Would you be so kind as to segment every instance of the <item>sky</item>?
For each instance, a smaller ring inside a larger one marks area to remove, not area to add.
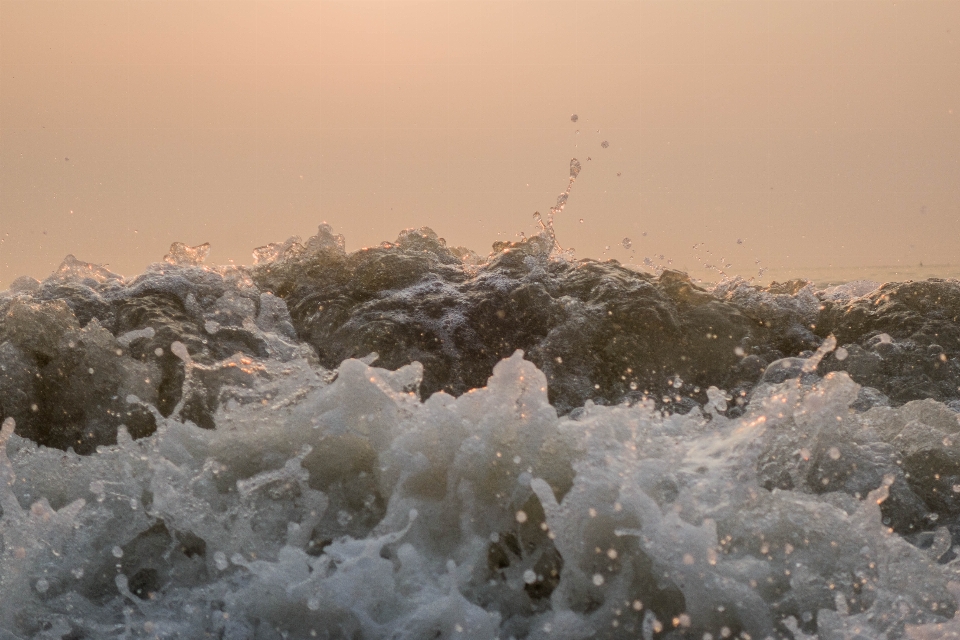
[[[0,0],[0,289],[22,274],[43,279],[68,253],[131,277],[162,257],[172,242],[212,243],[209,262],[248,264],[256,246],[312,235],[324,220],[346,237],[348,251],[394,239],[404,228],[429,226],[449,242],[487,255],[493,242],[535,232],[533,212],[546,213],[566,186],[571,157],[584,167],[556,224],[559,243],[579,256],[668,265],[707,279],[720,267],[729,275],[757,276],[761,267],[782,276],[925,264],[928,275],[947,274],[960,263],[960,0],[532,0],[67,0]]]

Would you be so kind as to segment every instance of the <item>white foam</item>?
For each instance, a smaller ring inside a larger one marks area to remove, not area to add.
[[[223,393],[239,399],[220,408],[213,432],[159,416],[157,433],[135,442],[122,430],[117,443],[86,457],[38,446],[13,434],[12,420],[5,421],[0,441],[0,603],[0,627],[25,636],[52,629],[85,633],[87,637],[151,637],[310,638],[552,638],[639,637],[679,625],[718,637],[724,627],[761,639],[793,624],[823,638],[900,633],[908,623],[914,637],[927,637],[956,605],[947,583],[960,580],[955,565],[942,565],[881,525],[879,504],[887,497],[887,483],[843,510],[831,496],[760,488],[756,457],[771,437],[816,438],[836,425],[836,416],[863,423],[863,434],[880,433],[896,411],[849,412],[859,388],[842,372],[805,387],[797,379],[758,388],[745,415],[732,421],[713,411],[664,416],[650,402],[633,406],[587,406],[577,419],[559,418],[548,401],[546,377],[519,353],[497,365],[487,386],[455,398],[440,392],[422,402],[412,391],[423,372],[419,363],[390,372],[356,360],[344,361],[332,383],[302,358],[263,363],[252,388]]]

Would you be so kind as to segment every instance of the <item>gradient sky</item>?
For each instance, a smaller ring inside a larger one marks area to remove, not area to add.
[[[324,219],[346,236],[348,250],[392,240],[402,228],[428,225],[450,242],[486,254],[494,241],[534,231],[532,213],[546,212],[565,186],[571,156],[584,166],[557,226],[560,243],[582,255],[638,262],[661,255],[703,277],[702,262],[733,264],[729,272],[755,275],[757,260],[776,271],[960,261],[960,0],[772,0],[482,1],[0,0],[0,288],[22,273],[43,278],[69,253],[131,276],[162,257],[172,241],[213,244],[209,261],[249,263],[252,248],[294,235],[309,236]],[[633,240],[633,253],[620,244],[625,236]]]

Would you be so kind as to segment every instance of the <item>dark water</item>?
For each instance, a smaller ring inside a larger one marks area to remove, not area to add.
[[[640,272],[612,261],[578,260],[558,253],[548,225],[542,234],[518,243],[499,243],[488,258],[448,246],[429,229],[405,230],[395,242],[347,254],[342,239],[323,225],[315,237],[259,248],[252,267],[205,267],[206,248],[175,245],[165,260],[130,280],[72,258],[43,282],[23,277],[0,296],[0,398],[6,448],[0,467],[9,481],[1,490],[0,637],[443,638],[806,638],[943,637],[953,623],[960,519],[960,282],[939,279],[882,284],[860,280],[822,289],[801,279],[760,287],[736,278],[705,289],[679,271]]]

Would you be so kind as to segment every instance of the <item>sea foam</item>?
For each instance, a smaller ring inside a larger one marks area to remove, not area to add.
[[[559,417],[548,401],[546,377],[519,352],[497,365],[487,385],[455,398],[440,391],[422,402],[413,390],[423,371],[416,363],[391,372],[354,360],[344,361],[329,382],[304,358],[262,365],[244,403],[229,402],[217,411],[214,431],[159,415],[157,432],[135,441],[122,429],[116,443],[86,457],[37,445],[14,434],[13,419],[4,422],[0,457],[3,555],[0,564],[0,628],[31,637],[422,638],[751,637],[902,637],[907,625],[945,624],[954,614],[958,562],[937,563],[951,548],[938,529],[927,551],[910,544],[881,522],[881,508],[894,479],[890,475],[859,501],[844,494],[765,489],[759,482],[758,461],[772,446],[790,449],[796,463],[830,443],[838,429],[861,434],[857,446],[870,446],[884,431],[917,428],[911,406],[851,411],[859,387],[843,372],[805,383],[798,379],[758,387],[746,413],[733,421],[709,408],[684,415],[663,414],[650,402],[618,406],[587,405],[577,418]],[[921,626],[910,629],[919,638],[933,627]]]

